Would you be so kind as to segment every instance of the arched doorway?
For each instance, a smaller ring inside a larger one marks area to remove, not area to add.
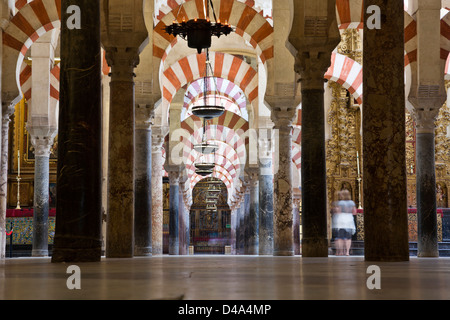
[[[231,211],[227,203],[228,196],[226,185],[220,180],[216,178],[205,178],[198,182],[193,189],[193,202],[190,212],[190,246],[192,246],[194,254],[225,254],[225,247],[231,245]]]

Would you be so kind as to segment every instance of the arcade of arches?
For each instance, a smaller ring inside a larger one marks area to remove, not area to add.
[[[54,268],[61,262],[73,263],[104,262],[150,263],[167,259],[201,259],[206,264],[219,259],[225,265],[239,256],[285,263],[291,268],[304,259],[329,258],[319,263],[350,261],[402,262],[433,261],[438,271],[450,255],[450,106],[446,101],[450,80],[450,0],[417,1],[345,0],[212,0],[211,15],[234,28],[228,36],[213,37],[211,47],[200,53],[189,47],[184,39],[167,34],[165,27],[175,22],[206,18],[205,0],[136,0],[78,1],[76,7],[64,0],[1,1],[2,111],[0,186],[0,255],[5,266],[25,267],[14,257],[28,257]],[[353,217],[355,227],[349,257],[336,257],[332,210],[340,190],[348,190],[357,210]],[[212,102],[225,108],[222,115],[205,121],[194,114],[193,107]],[[364,22],[378,17],[366,9],[375,4],[381,11],[381,28],[373,28]],[[214,163],[213,172],[205,176],[196,171],[197,163]],[[213,153],[200,152],[196,147],[203,142],[216,146]],[[175,269],[188,260],[176,260]],[[250,260],[240,260],[247,268]]]

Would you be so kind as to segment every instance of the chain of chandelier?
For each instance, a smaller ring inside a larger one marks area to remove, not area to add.
[[[216,160],[215,153],[219,147],[215,144],[209,143],[206,138],[207,126],[207,121],[221,116],[225,110],[224,106],[217,102],[217,84],[214,77],[209,57],[209,48],[211,47],[212,37],[215,36],[219,39],[222,34],[226,36],[233,31],[232,27],[227,22],[221,23],[216,16],[212,0],[203,0],[204,18],[197,18],[186,21],[178,22],[177,18],[182,6],[180,5],[175,21],[170,25],[165,28],[166,32],[174,37],[179,36],[187,41],[188,47],[196,49],[198,54],[205,50],[206,59],[205,62],[205,74],[203,78],[203,104],[197,104],[191,108],[194,115],[203,119],[203,127],[202,142],[198,144],[194,145],[194,150],[201,154],[201,158],[203,161],[204,155],[213,154]],[[207,210],[212,212],[218,210],[216,205],[219,195],[221,182],[211,178],[207,180],[209,185],[206,197]],[[200,161],[195,164],[197,174],[205,177],[213,175],[216,165],[214,162],[206,162]],[[213,104],[208,97],[208,92],[211,92],[210,87],[213,81],[215,86]],[[213,23],[210,18],[210,7],[213,15],[214,21]],[[211,76],[208,74],[211,70]]]

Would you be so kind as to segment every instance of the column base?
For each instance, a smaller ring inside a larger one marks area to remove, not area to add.
[[[268,256],[273,255],[273,251],[272,249],[269,249],[265,250],[260,250],[258,254],[261,256]]]
[[[308,239],[303,238],[302,241],[302,256],[305,257],[328,257],[328,239]]]
[[[409,261],[409,255],[407,256],[370,256],[366,255],[365,257],[365,261],[380,262],[396,262]]]
[[[152,256],[152,248],[151,246],[149,247],[135,247],[134,252],[134,256]]]
[[[278,251],[274,251],[273,253],[273,256],[294,256],[294,250],[282,250]]]
[[[62,249],[54,250],[51,261],[52,263],[67,262],[99,262],[101,259],[101,248],[95,249],[91,249],[81,248],[79,249]]]
[[[32,257],[48,257],[48,250],[42,249],[33,249],[32,252]]]

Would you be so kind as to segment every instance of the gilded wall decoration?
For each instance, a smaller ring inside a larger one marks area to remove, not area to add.
[[[8,177],[8,200],[7,198],[8,208],[16,207],[17,203],[17,190],[19,187],[20,207],[33,207],[34,185],[34,160],[35,162],[34,148],[31,143],[30,135],[26,129],[28,110],[28,106],[24,98],[15,107],[14,115],[11,122],[9,152],[10,165]],[[58,140],[55,136],[55,141],[51,149],[49,165],[50,177],[50,194],[55,195],[56,172],[57,166],[57,148]],[[19,171],[20,166],[20,185],[18,185],[17,178]],[[55,207],[55,200],[50,205]]]
[[[330,80],[328,84],[331,89],[332,95],[331,104],[327,116],[327,120],[330,130],[330,139],[326,141],[327,168],[328,188],[328,197],[329,203],[335,200],[336,192],[344,188],[349,189],[352,193],[352,198],[356,203],[359,199],[359,195],[357,179],[358,175],[358,165],[357,161],[358,157],[361,153],[360,120],[360,113],[359,108],[353,105],[353,101],[345,88]],[[362,165],[361,160],[359,164],[361,171]]]

